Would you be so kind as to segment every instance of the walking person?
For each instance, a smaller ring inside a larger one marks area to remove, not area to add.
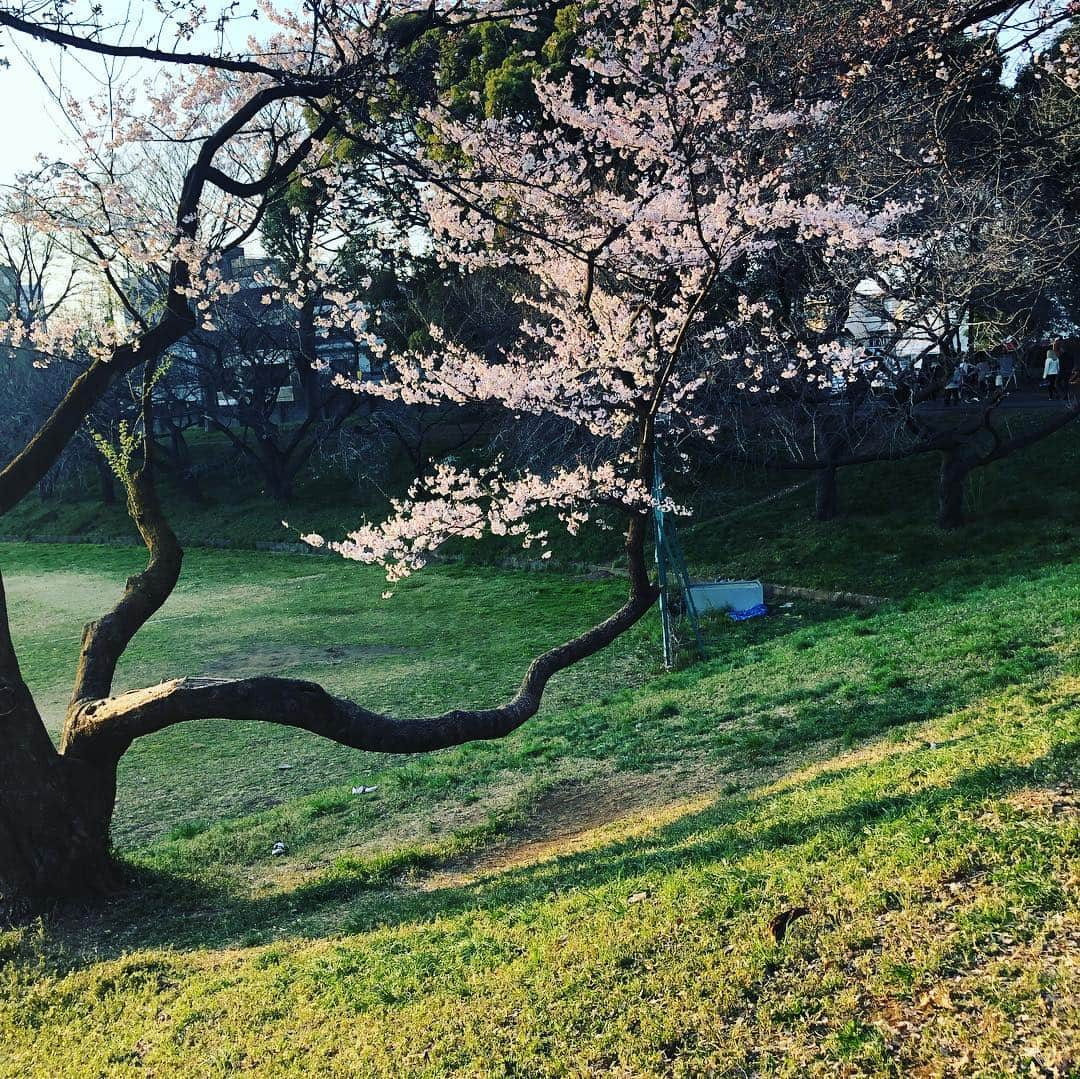
[[[1009,387],[1010,383],[1015,387],[1017,383],[1017,377],[1015,365],[1015,354],[1008,352],[1000,358],[998,369],[997,380],[997,385],[1003,392]]]
[[[965,360],[961,360],[953,370],[945,386],[943,405],[948,406],[956,406],[960,405],[961,391],[967,374],[968,366]]]
[[[1059,357],[1059,372],[1057,383],[1066,402],[1070,402],[1073,394],[1072,380],[1074,376],[1076,363],[1075,343],[1071,338],[1062,342]]]
[[[1051,401],[1056,398],[1057,390],[1057,384],[1060,371],[1061,339],[1055,338],[1046,353],[1044,365],[1043,378],[1047,383],[1048,397]]]

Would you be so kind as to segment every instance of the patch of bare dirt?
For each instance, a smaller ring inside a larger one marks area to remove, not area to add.
[[[632,830],[635,825],[653,827],[703,807],[702,793],[715,794],[722,774],[727,782],[733,777],[712,765],[702,765],[692,771],[683,769],[665,773],[644,774],[619,772],[564,780],[545,790],[530,806],[524,821],[504,838],[425,877],[421,885],[426,890],[459,885],[476,878],[543,861],[592,845],[597,832],[615,824]]]
[[[1080,812],[1080,795],[1069,784],[1049,787],[1028,787],[1014,792],[1003,801],[1011,808],[1022,813],[1044,816],[1077,816]]]
[[[10,573],[5,576],[5,587],[12,620],[18,624],[23,616],[33,617],[35,625],[61,623],[88,618],[100,614],[114,603],[123,591],[123,577],[116,580],[101,574],[55,570],[44,574]]]
[[[518,865],[539,861],[567,847],[567,841],[603,826],[632,816],[638,811],[674,801],[670,784],[661,775],[632,775],[617,773],[592,781],[571,780],[547,790],[533,805],[521,834],[509,838],[504,846],[488,850],[476,860],[471,868],[475,871],[499,871]]]
[[[126,575],[120,573],[115,576],[85,571],[51,570],[46,574],[15,573],[5,576],[5,587],[13,620],[17,623],[24,617],[33,619],[35,626],[80,624],[85,620],[97,617],[112,607],[123,593]],[[255,605],[276,595],[274,587],[269,585],[235,585],[221,588],[187,591],[183,587],[174,592],[151,621],[166,621],[178,618],[205,617],[214,604]]]
[[[751,799],[774,791],[791,770],[821,764],[832,757],[834,750],[823,744],[792,755],[781,764],[737,770],[726,769],[722,763],[695,759],[665,771],[645,774],[601,770],[567,777],[548,787],[532,801],[522,822],[505,836],[473,854],[460,858],[424,876],[417,886],[425,890],[458,886],[485,876],[544,861],[596,845],[605,832],[617,830],[620,835],[646,833],[706,808],[732,789]]]

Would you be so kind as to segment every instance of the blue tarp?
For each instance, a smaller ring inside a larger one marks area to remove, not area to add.
[[[741,611],[733,611],[729,612],[730,619],[734,621],[741,621],[768,614],[766,603],[760,603]]]

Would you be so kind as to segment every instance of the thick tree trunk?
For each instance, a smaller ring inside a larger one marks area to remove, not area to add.
[[[834,519],[838,514],[839,510],[838,497],[837,470],[836,466],[828,466],[818,470],[816,478],[815,518],[820,521],[826,521]]]
[[[64,759],[55,750],[25,685],[15,672],[0,673],[0,917],[20,916],[50,899],[79,895],[109,893],[117,890],[121,881],[110,855],[109,829],[115,794],[115,765]]]
[[[971,468],[970,464],[958,450],[947,450],[942,453],[939,477],[939,500],[938,523],[942,529],[954,529],[962,527],[964,523],[963,501],[964,489],[964,481]]]
[[[630,595],[620,609],[589,629],[535,657],[513,697],[498,707],[453,710],[433,717],[398,719],[332,696],[315,683],[279,678],[219,679],[181,678],[142,690],[112,694],[113,673],[129,641],[170,595],[181,568],[182,552],[161,511],[153,483],[152,440],[145,439],[143,467],[129,478],[129,508],[151,555],[145,570],[129,578],[122,596],[109,612],[85,627],[80,662],[59,752],[54,748],[20,674],[8,626],[2,578],[0,582],[0,908],[14,912],[46,899],[111,892],[121,884],[109,852],[109,829],[115,795],[117,763],[134,740],[178,723],[199,719],[267,721],[304,729],[357,749],[393,753],[422,753],[475,741],[506,737],[537,713],[551,677],[606,647],[651,610],[659,591],[650,580],[645,555],[650,516],[645,512],[632,513],[625,533]],[[653,462],[651,418],[638,448],[638,474],[644,483]],[[143,396],[144,417],[149,414],[153,369],[148,367]]]
[[[286,503],[291,499],[294,474],[288,467],[287,462],[282,459],[281,455],[269,449],[263,459],[263,470],[267,487],[267,492],[273,500],[279,503]]]

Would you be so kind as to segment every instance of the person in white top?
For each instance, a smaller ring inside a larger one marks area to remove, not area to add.
[[[946,406],[960,404],[961,392],[964,385],[970,368],[966,360],[961,359],[952,372],[946,384],[943,402]]]
[[[1047,382],[1049,399],[1055,399],[1057,392],[1057,384],[1060,368],[1061,338],[1055,338],[1047,352],[1044,367],[1043,377]]]

